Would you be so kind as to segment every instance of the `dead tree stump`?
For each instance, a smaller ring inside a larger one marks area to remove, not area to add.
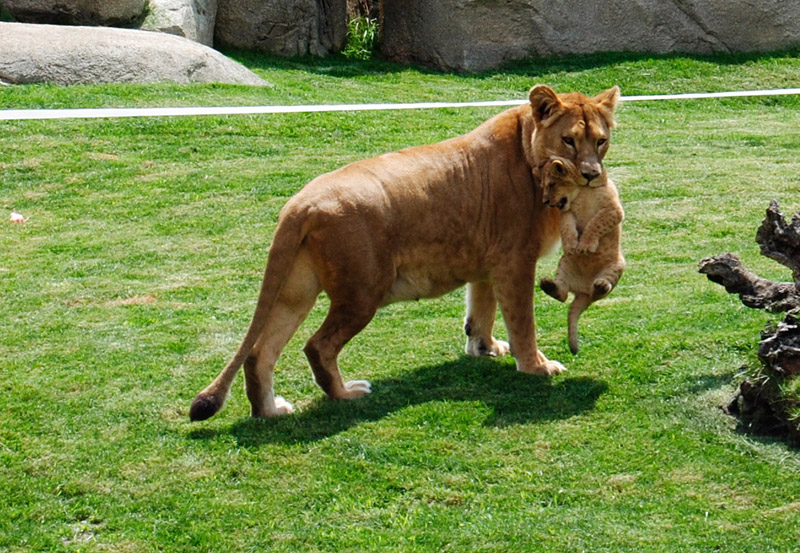
[[[796,417],[799,398],[785,395],[790,380],[800,377],[800,212],[794,215],[790,223],[786,221],[774,199],[767,210],[766,217],[755,235],[763,255],[791,269],[793,282],[775,282],[764,279],[744,267],[735,255],[728,253],[704,259],[699,263],[699,271],[707,275],[708,279],[723,286],[730,293],[737,294],[746,306],[773,312],[788,312],[784,320],[776,325],[763,330],[757,356],[764,365],[742,383],[734,399],[727,407],[728,412],[739,416],[744,427],[758,433],[785,434],[794,445],[800,445],[800,422]]]

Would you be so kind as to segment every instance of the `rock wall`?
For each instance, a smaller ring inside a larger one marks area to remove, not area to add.
[[[0,6],[18,22],[47,24],[136,27],[181,36],[209,46],[215,45],[263,52],[281,56],[324,55],[340,50],[345,43],[347,28],[347,0],[0,0]]]
[[[340,50],[344,43],[347,29],[347,15],[346,0],[219,0],[214,44],[224,47],[231,47],[269,53],[282,56],[324,55]]]
[[[3,0],[1,2],[17,21],[24,23],[44,23],[74,25],[93,25],[108,26],[129,25],[141,17],[147,4],[147,0]]]
[[[151,30],[181,36],[208,46],[213,46],[214,31],[217,8],[217,0],[149,0],[149,7],[147,15],[140,27],[144,30]]]
[[[0,5],[18,21],[75,25],[136,26],[182,36],[204,44],[262,52],[280,56],[325,55],[342,49],[346,38],[348,1],[352,13],[373,13],[377,4],[382,26],[382,51],[390,60],[458,71],[478,71],[494,69],[510,61],[528,58],[615,51],[654,53],[701,53],[780,50],[800,46],[800,0],[497,0],[72,0],[0,0]]]
[[[452,0],[384,0],[383,53],[392,60],[407,63],[417,63],[447,70],[480,71],[495,68],[509,61],[527,58],[615,51],[658,53],[694,53],[764,51],[792,48],[800,45],[800,0],[608,0],[601,2],[592,0]]]

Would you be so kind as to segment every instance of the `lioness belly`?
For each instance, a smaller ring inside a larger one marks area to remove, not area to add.
[[[392,287],[384,300],[384,305],[400,301],[406,301],[437,297],[456,289],[462,286],[471,279],[463,273],[446,269],[425,267],[399,267]]]

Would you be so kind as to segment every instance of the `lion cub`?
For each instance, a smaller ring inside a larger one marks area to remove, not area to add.
[[[577,321],[582,312],[593,302],[606,296],[616,285],[625,267],[625,261],[620,249],[621,225],[624,215],[617,189],[605,172],[586,184],[581,184],[586,181],[574,164],[562,158],[550,158],[542,168],[543,200],[547,205],[561,210],[561,235],[564,253],[559,262],[555,279],[542,278],[539,284],[545,293],[562,302],[566,301],[569,291],[574,294],[568,317],[569,346],[574,355],[578,350]]]

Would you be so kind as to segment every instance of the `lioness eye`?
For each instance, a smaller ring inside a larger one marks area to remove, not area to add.
[[[571,137],[563,137],[563,141],[567,146],[574,147],[575,143],[573,138]]]
[[[601,138],[597,141],[597,145],[600,146],[604,145],[607,141],[607,139],[605,138]]]

